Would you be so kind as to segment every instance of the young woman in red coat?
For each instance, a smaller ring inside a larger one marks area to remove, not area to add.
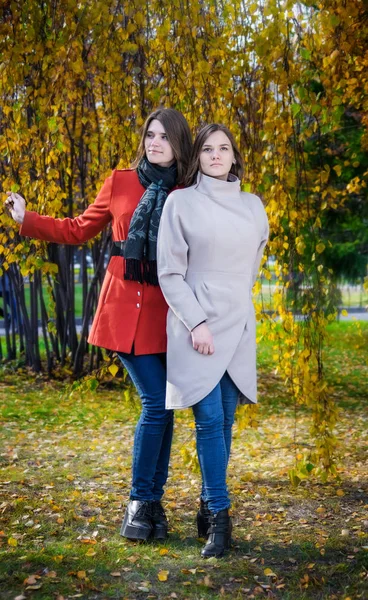
[[[25,200],[18,194],[9,192],[6,205],[15,221],[21,224],[21,235],[63,244],[80,244],[94,237],[111,221],[114,245],[101,291],[97,310],[88,340],[92,344],[116,351],[134,383],[142,401],[142,412],[135,431],[132,470],[132,488],[120,534],[130,539],[145,540],[149,538],[166,539],[168,527],[165,513],[160,502],[167,477],[173,427],[173,412],[165,409],[166,369],[165,359],[167,306],[158,284],[156,262],[157,233],[162,209],[169,192],[184,181],[191,151],[191,134],[187,123],[182,114],[173,109],[158,109],[147,118],[133,169],[116,170],[105,181],[95,201],[79,217],[58,219],[25,210]]]

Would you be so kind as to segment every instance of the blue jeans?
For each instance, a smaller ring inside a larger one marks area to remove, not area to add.
[[[202,498],[208,502],[209,510],[215,513],[231,506],[226,483],[226,472],[230,454],[232,434],[232,427],[239,394],[239,390],[226,372],[214,389],[203,399],[192,407],[195,418],[197,443],[197,450],[202,476]]]
[[[165,354],[139,355],[119,353],[119,357],[133,382],[141,399],[142,411],[135,430],[132,466],[132,487],[129,499],[136,500],[160,500],[164,492],[163,488],[167,479],[170,454],[173,431],[173,410],[165,410],[166,378],[166,369]]]

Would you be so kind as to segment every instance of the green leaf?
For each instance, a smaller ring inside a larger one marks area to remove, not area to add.
[[[306,49],[307,48],[302,48],[301,47],[300,52],[301,57],[305,59],[306,60],[310,60],[311,55],[311,51]]]
[[[307,89],[302,86],[300,86],[297,91],[298,91],[299,98],[302,100],[306,98],[308,94]]]
[[[92,392],[96,390],[99,384],[99,381],[95,378],[93,378],[89,380],[88,385],[91,392],[92,390]]]
[[[337,27],[340,23],[340,19],[337,14],[332,14],[330,17],[330,22],[333,27]]]
[[[297,103],[293,103],[291,106],[293,114],[294,117],[298,115],[301,110],[301,105]]]
[[[56,131],[58,127],[56,117],[52,117],[48,119],[47,122],[49,130],[53,133]]]

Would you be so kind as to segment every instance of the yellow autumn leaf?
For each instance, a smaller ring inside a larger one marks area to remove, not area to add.
[[[136,12],[134,16],[134,19],[136,23],[140,26],[142,26],[145,22],[145,17],[143,13],[141,12]]]
[[[325,250],[325,244],[321,242],[319,242],[316,247],[317,252],[320,254]]]
[[[169,571],[167,570],[160,570],[157,575],[159,581],[163,582],[167,581],[169,573]]]
[[[53,558],[54,561],[59,563],[62,562],[62,561],[64,557],[63,555],[55,555]]]
[[[277,577],[277,575],[271,570],[273,569],[267,568],[265,569],[264,570],[264,575],[265,575],[269,577]]]
[[[115,364],[113,364],[109,366],[108,369],[112,376],[115,377],[119,369],[119,367]]]
[[[169,550],[166,548],[162,548],[161,550],[160,548],[159,554],[162,556],[166,555],[167,553],[168,555]]]
[[[96,555],[96,551],[92,548],[89,548],[85,555],[91,557]]]
[[[337,495],[337,496],[341,497],[345,495],[344,491],[342,489],[338,489],[336,493]]]
[[[11,536],[8,540],[8,545],[14,547],[16,547],[18,543],[16,539],[12,537]]]
[[[341,312],[341,315],[344,316],[348,316],[348,311],[345,309],[344,308]]]

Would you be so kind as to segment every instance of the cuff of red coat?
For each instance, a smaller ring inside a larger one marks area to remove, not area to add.
[[[20,229],[19,231],[20,235],[27,237],[33,237],[35,229],[35,222],[38,216],[39,216],[37,212],[29,211],[25,211],[24,219]]]

